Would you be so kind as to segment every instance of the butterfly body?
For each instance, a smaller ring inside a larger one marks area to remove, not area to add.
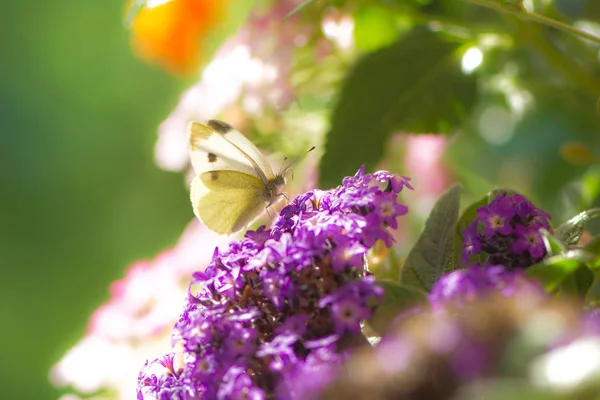
[[[193,121],[190,125],[190,151],[192,164],[197,174],[192,182],[190,195],[195,215],[210,229],[221,234],[229,234],[241,230],[265,212],[266,208],[274,203],[280,195],[285,182],[284,173],[274,174],[267,160],[253,144],[240,133],[224,122],[211,120],[204,125]]]

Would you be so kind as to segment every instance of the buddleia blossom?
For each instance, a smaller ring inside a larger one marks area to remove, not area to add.
[[[542,260],[546,253],[540,229],[550,230],[549,220],[552,216],[538,208],[519,194],[510,195],[503,193],[494,198],[489,205],[478,208],[477,217],[463,232],[464,243],[463,252],[463,263],[467,264],[471,256],[478,256],[485,265],[503,265],[509,268],[524,268],[532,265]]]
[[[389,246],[394,242],[390,231],[398,225],[398,217],[407,213],[408,209],[397,201],[397,194],[406,187],[412,189],[408,179],[382,171],[367,175],[362,168],[355,176],[346,178],[338,188],[327,191],[316,190],[296,197],[281,212],[270,229],[261,228],[247,233],[243,240],[232,242],[226,251],[215,251],[212,262],[205,271],[194,274],[184,310],[175,327],[173,338],[183,346],[183,365],[179,374],[169,373],[177,382],[142,372],[139,379],[138,393],[140,398],[151,398],[161,393],[175,391],[181,399],[204,398],[228,399],[245,398],[258,399],[271,398],[278,392],[278,398],[301,398],[301,392],[310,388],[299,388],[295,384],[299,371],[312,371],[314,376],[320,376],[345,358],[345,350],[365,341],[361,334],[361,321],[371,316],[383,296],[383,291],[368,272],[365,263],[367,252],[379,239]],[[312,387],[320,386],[315,378]]]
[[[430,294],[431,308],[419,308],[417,312],[405,313],[376,346],[359,349],[341,363],[332,363],[326,373],[320,375],[321,384],[319,390],[305,391],[303,399],[383,399],[415,400],[469,398],[490,398],[499,391],[499,387],[486,384],[506,378],[520,389],[548,391],[563,395],[557,399],[581,398],[576,395],[587,390],[597,394],[600,387],[597,377],[600,372],[600,366],[597,362],[600,352],[600,314],[594,311],[582,314],[577,307],[564,301],[555,301],[519,270],[510,270],[500,266],[471,265],[467,269],[455,271],[442,277],[435,285]],[[314,388],[315,376],[308,370],[296,376],[295,387]],[[464,391],[474,387],[478,389],[474,397],[466,396]]]

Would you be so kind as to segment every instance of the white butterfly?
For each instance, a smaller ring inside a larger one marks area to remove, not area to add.
[[[192,181],[190,196],[195,215],[210,229],[220,234],[229,234],[240,230],[247,226],[262,214],[281,194],[281,190],[286,182],[284,175],[289,169],[290,165],[278,174],[274,174],[266,158],[246,137],[226,123],[216,120],[211,120],[204,124],[193,122],[189,125],[190,149],[190,156],[193,167],[197,175]]]

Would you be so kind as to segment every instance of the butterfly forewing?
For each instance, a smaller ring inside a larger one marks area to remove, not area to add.
[[[273,178],[273,173],[268,162],[260,152],[247,138],[227,124],[220,121],[212,120],[205,124],[193,122],[189,126],[191,155],[191,161],[195,171],[199,173],[207,171],[222,170],[240,171],[258,178],[264,183]]]

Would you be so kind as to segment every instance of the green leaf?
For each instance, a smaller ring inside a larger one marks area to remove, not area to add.
[[[443,274],[450,271],[450,266],[454,265],[453,258],[454,233],[458,216],[461,192],[460,184],[455,184],[436,202],[425,224],[424,229],[415,245],[410,252],[401,270],[401,282],[424,289],[428,292],[435,281]]]
[[[302,9],[315,1],[316,0],[305,0],[305,1],[298,5],[289,12],[284,16],[283,20],[286,20],[291,17]]]
[[[530,277],[540,282],[546,291],[555,291],[563,281],[581,267],[585,267],[584,263],[589,260],[589,253],[581,250],[571,250],[564,253],[546,258],[543,262],[535,265],[526,269],[526,274]]]
[[[555,233],[556,237],[568,246],[577,243],[581,237],[585,228],[585,224],[591,219],[600,217],[600,208],[594,208],[583,212],[565,222],[555,229]]]
[[[594,166],[587,171],[582,178],[581,192],[583,207],[581,208],[586,208],[592,206],[596,200],[600,197],[600,167]]]
[[[561,292],[580,297],[584,297],[591,286],[594,279],[594,275],[592,271],[586,266],[582,264],[575,272],[567,277],[561,286]]]
[[[477,201],[467,206],[461,215],[458,221],[456,226],[457,228],[457,232],[461,233],[465,229],[477,218],[477,209],[481,207],[485,206],[489,203],[488,200],[489,196],[487,195],[481,198]]]
[[[466,119],[475,97],[476,87],[474,76],[462,74],[460,66],[461,51],[459,45],[444,40],[442,35],[420,29],[415,29],[394,44],[367,55],[358,61],[350,74],[346,79],[332,117],[324,154],[320,164],[320,187],[334,187],[344,176],[351,175],[364,163],[369,171],[382,156],[389,135],[399,129],[410,132],[419,133],[427,132],[444,133],[452,131]]]
[[[600,307],[600,272],[596,272],[595,278],[587,292],[585,298],[585,302],[586,306],[593,307]]]
[[[588,266],[594,273],[600,272],[600,236],[596,236],[589,241],[584,247],[583,250],[590,253],[594,259],[588,262]]]
[[[378,284],[384,288],[385,294],[383,302],[377,309],[374,315],[368,322],[371,327],[380,335],[385,334],[394,320],[400,313],[413,307],[426,302],[427,298],[427,293],[418,288],[414,287],[390,280],[385,280],[377,281]]]
[[[567,251],[567,247],[557,238],[544,229],[541,229],[540,232],[542,235],[542,239],[545,245],[546,250],[550,256],[562,253]]]
[[[399,36],[399,31],[395,21],[396,15],[386,8],[372,4],[359,6],[353,14],[354,20],[354,37],[357,48],[367,52],[376,50],[385,46],[388,46],[397,40]]]

